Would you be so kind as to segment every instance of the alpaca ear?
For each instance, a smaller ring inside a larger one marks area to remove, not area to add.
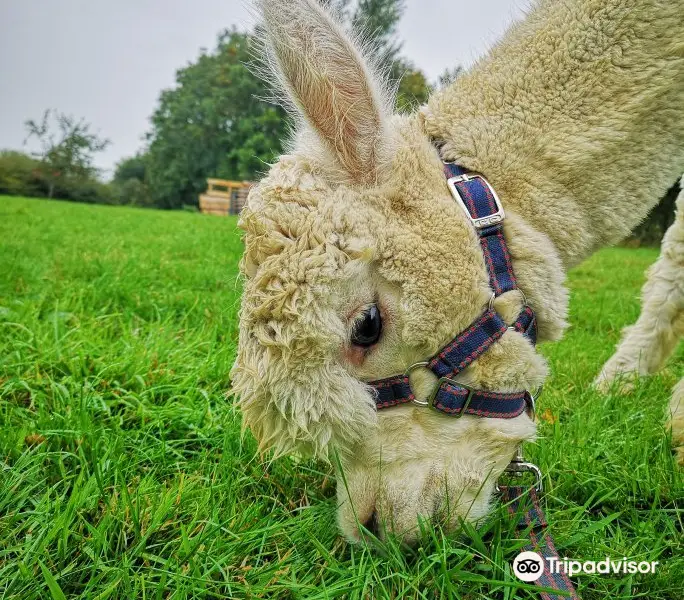
[[[374,76],[373,70],[365,61],[353,42],[334,19],[325,12],[317,0],[257,0],[265,27],[268,58],[290,101],[333,153],[354,182],[373,181],[376,175],[378,146],[382,136],[387,104],[383,97],[381,79]]]

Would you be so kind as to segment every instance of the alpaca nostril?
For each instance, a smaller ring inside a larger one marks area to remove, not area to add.
[[[366,529],[375,536],[377,537],[379,533],[379,521],[378,516],[376,511],[374,510],[371,515],[363,525],[365,529]]]

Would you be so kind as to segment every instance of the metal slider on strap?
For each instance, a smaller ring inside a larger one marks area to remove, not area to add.
[[[413,399],[412,403],[418,406],[434,408],[434,403],[443,383],[447,383],[465,389],[468,393],[460,412],[452,414],[455,419],[460,418],[465,412],[469,406],[473,397],[475,390],[464,384],[448,377],[440,377],[430,394],[426,400]],[[419,368],[425,368],[430,364],[426,361],[422,361],[413,364],[408,367],[405,372],[407,379],[411,372]]]
[[[454,200],[461,207],[476,229],[480,229],[501,223],[505,217],[505,213],[501,202],[492,186],[482,175],[476,174],[461,174],[447,179],[447,184]],[[494,200],[497,211],[491,214],[481,217],[474,217],[471,213],[459,191],[456,184],[462,182],[467,182],[478,179],[486,187]]]

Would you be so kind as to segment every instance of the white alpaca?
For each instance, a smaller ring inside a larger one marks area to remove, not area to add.
[[[299,122],[291,148],[252,190],[240,223],[246,234],[242,269],[245,276],[238,353],[231,377],[245,420],[262,447],[281,453],[295,449],[325,455],[332,446],[338,452],[345,477],[338,478],[339,525],[349,540],[359,539],[358,523],[384,522],[406,540],[415,539],[417,518],[447,514],[450,525],[487,514],[496,481],[521,442],[535,437],[535,422],[525,413],[510,419],[464,416],[458,419],[409,403],[376,412],[373,391],[364,383],[394,375],[431,356],[483,313],[493,295],[482,250],[472,224],[452,198],[445,183],[442,160],[449,160],[488,177],[506,210],[504,232],[519,285],[537,316],[541,341],[561,338],[568,308],[564,272],[602,246],[615,242],[632,230],[684,169],[684,7],[681,1],[629,0],[543,0],[483,59],[414,115],[393,115],[391,97],[365,53],[314,0],[259,0],[271,65]],[[536,389],[547,376],[546,361],[519,331],[510,330],[457,377],[461,384],[505,393]],[[521,309],[521,294],[514,290],[498,296],[492,307],[510,325]],[[409,380],[417,401],[426,399],[437,379],[427,368],[415,368]]]
[[[630,379],[637,375],[650,375],[661,369],[676,347],[678,341],[684,333],[684,191],[681,191],[676,201],[676,219],[664,236],[660,257],[649,271],[647,281],[642,290],[643,307],[640,317],[633,326],[625,328],[622,340],[615,354],[604,366],[596,382],[600,389],[607,392],[618,375],[623,378],[618,382],[624,391],[631,388]],[[678,447],[679,462],[684,464],[684,379],[675,387],[669,409],[674,444]]]

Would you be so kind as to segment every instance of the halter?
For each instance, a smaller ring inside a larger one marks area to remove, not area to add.
[[[498,197],[489,182],[480,174],[471,173],[451,162],[443,163],[448,186],[455,201],[462,208],[476,230],[484,256],[493,293],[488,306],[484,313],[429,360],[413,364],[402,374],[370,382],[370,386],[376,390],[376,408],[382,409],[408,402],[430,407],[458,418],[465,414],[506,419],[517,417],[527,409],[533,411],[535,397],[528,391],[505,393],[474,389],[456,381],[454,377],[490,348],[509,329],[518,331],[535,345],[537,336],[537,324],[534,312],[529,306],[522,290],[518,287],[507,245],[503,233],[504,210]],[[509,326],[493,308],[493,300],[503,293],[517,289],[523,300],[523,307],[514,323]],[[409,378],[411,372],[419,368],[428,368],[438,377],[438,383],[426,401],[417,400],[411,389]]]
[[[536,396],[527,390],[516,392],[495,392],[472,388],[457,381],[453,378],[484,353],[510,329],[519,332],[534,345],[537,339],[537,322],[534,312],[517,284],[509,251],[503,234],[504,208],[490,183],[480,173],[473,173],[452,162],[444,162],[443,166],[447,184],[456,203],[462,208],[477,232],[488,272],[490,285],[493,291],[488,307],[470,326],[455,337],[430,359],[410,365],[404,373],[368,383],[376,392],[376,409],[382,409],[409,402],[431,408],[456,418],[466,414],[484,417],[511,419],[517,417],[526,410],[533,416]],[[546,531],[547,523],[540,506],[537,494],[542,491],[542,473],[536,465],[524,461],[520,446],[505,472],[517,476],[530,471],[535,477],[535,483],[529,488],[518,486],[496,486],[503,500],[508,503],[508,510],[516,519],[516,530],[529,536],[531,542],[522,549],[535,551],[545,558],[558,557],[553,541]],[[539,594],[545,600],[580,599],[566,573],[550,573],[548,561],[544,560],[544,573],[533,583],[547,589],[561,591],[562,595],[544,591]],[[493,308],[494,298],[516,289],[523,298],[523,306],[516,320],[509,326]],[[419,368],[427,368],[437,376],[438,382],[426,401],[418,400],[413,393],[409,378],[411,372]]]

